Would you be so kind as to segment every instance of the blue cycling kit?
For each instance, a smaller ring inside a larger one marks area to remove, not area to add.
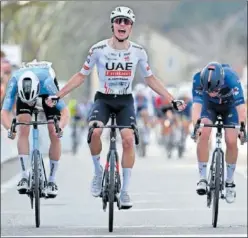
[[[2,109],[9,111],[11,111],[13,107],[14,101],[15,103],[15,98],[18,92],[18,83],[17,83],[20,77],[24,72],[28,71],[32,71],[39,78],[40,82],[40,91],[39,96],[45,95],[49,96],[50,95],[55,95],[58,91],[58,90],[54,81],[54,79],[51,74],[49,70],[49,68],[43,67],[34,67],[30,68],[21,68],[17,71],[15,71],[10,80],[8,84],[8,86],[7,90]],[[60,101],[56,104],[56,108],[60,111],[63,110],[66,106],[65,102],[63,100],[58,100]]]
[[[208,118],[215,123],[217,114],[222,114],[224,121],[224,123],[229,124],[238,124],[238,116],[236,106],[240,105],[245,103],[242,87],[238,76],[230,66],[226,64],[222,64],[225,74],[224,83],[220,89],[219,94],[215,97],[210,97],[208,93],[201,88],[200,79],[200,72],[196,73],[193,78],[193,85],[192,89],[193,103],[198,103],[202,104],[201,118]]]

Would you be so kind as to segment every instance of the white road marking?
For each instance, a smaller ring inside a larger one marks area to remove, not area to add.
[[[112,235],[108,235],[104,234],[100,235],[70,235],[70,237],[247,237],[247,234],[239,233],[241,234],[189,234],[171,235],[129,235],[131,234],[125,235],[117,235],[119,234]],[[1,236],[4,237],[68,237],[68,235],[55,235],[43,236],[45,235],[39,236],[33,236],[35,235],[29,236],[23,236],[17,235],[19,236]],[[166,228],[168,227],[163,227]],[[105,227],[106,229],[106,226]]]

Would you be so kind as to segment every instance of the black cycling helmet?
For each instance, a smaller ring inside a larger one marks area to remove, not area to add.
[[[202,86],[204,91],[212,92],[217,91],[220,89],[224,82],[224,70],[222,65],[216,62],[212,62],[208,64],[207,64],[201,72],[200,80],[201,82],[201,86]]]

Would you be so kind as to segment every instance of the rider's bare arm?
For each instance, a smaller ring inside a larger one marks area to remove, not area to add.
[[[174,100],[174,98],[166,89],[163,85],[161,81],[157,79],[154,75],[150,75],[152,76],[149,76],[145,78],[148,86],[154,90],[155,92],[164,97],[168,99],[170,102]]]
[[[246,124],[247,116],[247,110],[245,104],[241,104],[237,106],[236,105],[237,114],[238,112],[239,123],[241,122],[245,122]]]
[[[85,81],[86,77],[86,76],[81,73],[81,72],[77,72],[79,73],[74,74],[70,79],[68,82],[56,95],[60,97],[61,98],[62,98],[72,91],[74,89],[78,87]]]
[[[10,111],[3,109],[1,111],[1,123],[7,131],[9,129],[11,128],[12,117],[12,115],[11,111]]]
[[[193,103],[192,108],[192,121],[194,126],[197,122],[197,121],[200,117],[202,108],[202,104],[200,103],[195,103],[197,102]]]

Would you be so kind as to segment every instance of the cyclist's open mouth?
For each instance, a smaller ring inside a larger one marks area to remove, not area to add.
[[[125,35],[126,31],[127,30],[118,30],[118,33],[123,36]]]

